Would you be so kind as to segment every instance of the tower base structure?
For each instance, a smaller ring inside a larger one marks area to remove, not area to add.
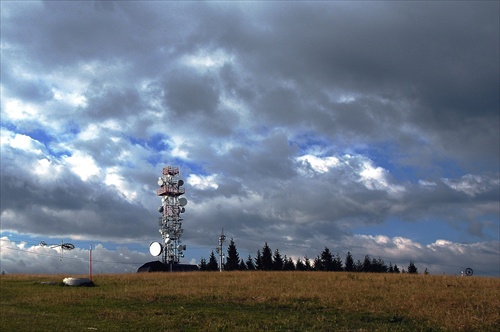
[[[160,261],[152,261],[146,263],[139,267],[137,271],[138,273],[147,272],[187,272],[198,271],[199,269],[197,265],[187,264],[176,263],[172,264],[166,264]]]

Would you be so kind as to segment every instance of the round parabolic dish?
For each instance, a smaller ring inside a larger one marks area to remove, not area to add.
[[[159,256],[162,252],[163,249],[161,244],[158,242],[152,242],[150,245],[150,252],[152,256]]]
[[[179,199],[179,202],[180,206],[185,206],[187,203],[187,199],[183,197]]]

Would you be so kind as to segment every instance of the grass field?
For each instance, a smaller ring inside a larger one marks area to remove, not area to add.
[[[428,275],[313,272],[191,272],[187,273],[154,273],[94,276],[95,287],[63,286],[62,279],[68,276],[48,275],[0,275],[1,331],[500,331],[500,278],[436,276]]]

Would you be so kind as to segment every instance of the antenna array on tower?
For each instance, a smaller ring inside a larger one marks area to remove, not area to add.
[[[158,212],[162,215],[159,218],[159,231],[162,237],[162,243],[154,242],[150,243],[150,253],[154,256],[158,256],[162,255],[162,260],[164,264],[171,264],[179,263],[181,257],[185,257],[183,251],[186,250],[186,246],[181,244],[180,238],[183,232],[181,220],[183,220],[180,215],[185,212],[185,206],[187,202],[186,198],[181,197],[185,192],[185,188],[182,188],[184,181],[179,178],[179,167],[168,166],[163,168],[162,175],[158,180],[158,184],[160,188],[156,190],[156,194],[161,197],[162,205],[158,208]]]

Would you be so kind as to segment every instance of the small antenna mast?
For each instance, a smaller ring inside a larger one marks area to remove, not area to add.
[[[224,258],[223,249],[223,242],[225,241],[226,237],[224,234],[223,227],[222,230],[220,237],[219,235],[219,242],[218,246],[217,251],[218,252],[220,257],[219,262],[219,271],[222,272],[223,268],[223,256]]]
[[[69,243],[64,243],[63,238],[61,241],[61,244],[47,244],[43,241],[40,242],[40,246],[45,247],[45,246],[49,246],[51,248],[55,248],[60,247],[61,252],[60,253],[60,259],[62,262],[63,256],[63,250],[72,250],[76,247],[73,244]]]

